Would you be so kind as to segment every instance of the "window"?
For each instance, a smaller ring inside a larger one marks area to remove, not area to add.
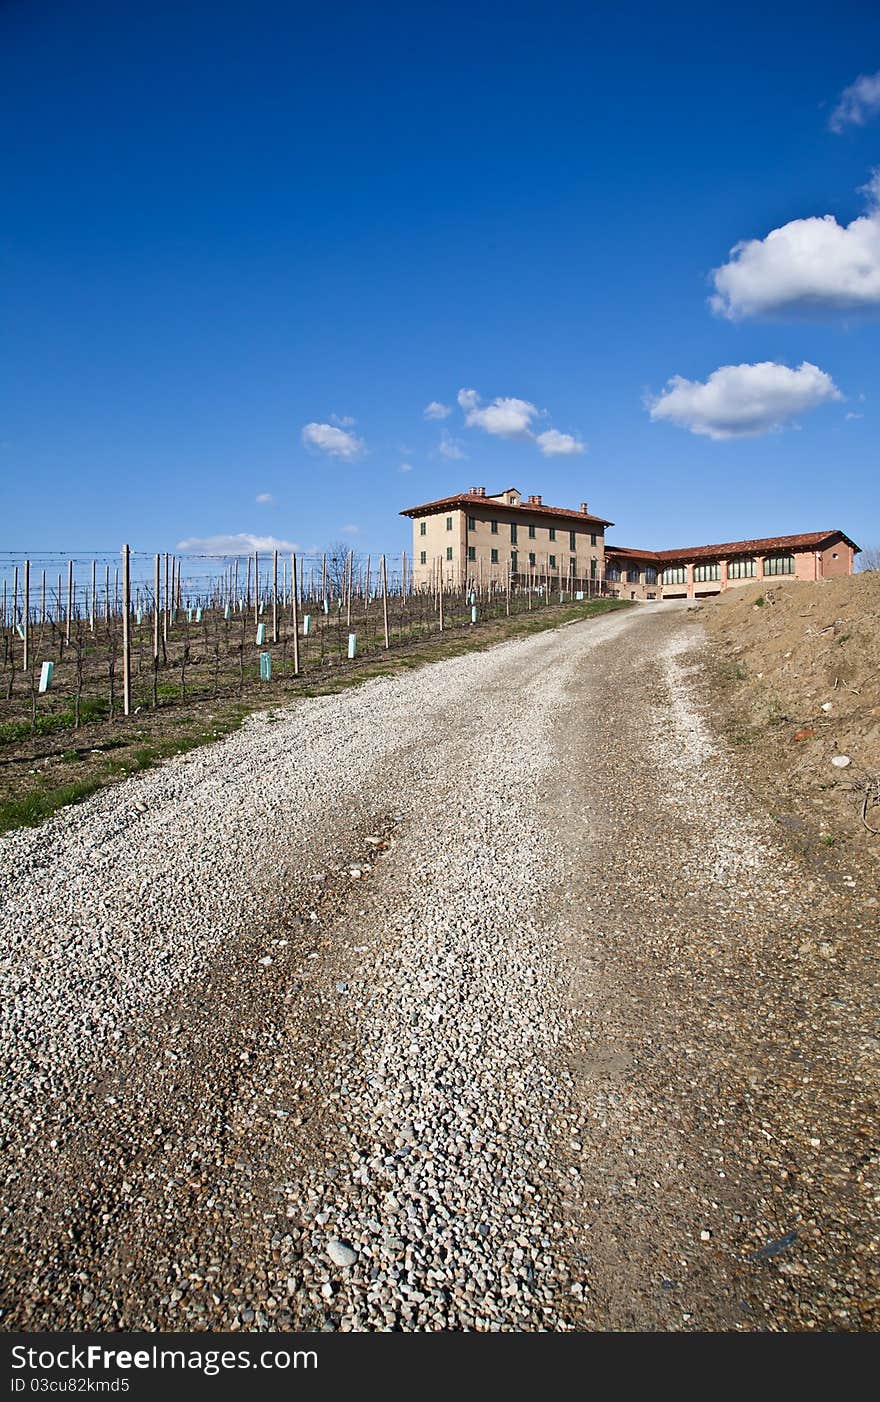
[[[498,534],[498,523],[497,519],[490,520],[490,529],[492,534]]]
[[[426,551],[420,551],[420,564],[425,565],[426,563]]]
[[[756,561],[752,559],[731,560],[728,565],[728,579],[736,579],[753,578],[756,574]]]
[[[597,537],[596,533],[591,533],[590,540],[591,547],[595,547],[597,544]]]
[[[512,544],[516,544],[518,537],[517,530],[518,532],[517,523],[512,522],[510,526],[510,539]]]
[[[476,550],[475,546],[468,546],[467,557],[469,561],[476,561]]]
[[[453,528],[453,518],[450,516],[446,518],[446,530],[450,532]]]
[[[470,515],[467,519],[467,531],[476,531],[476,518]]]
[[[682,566],[676,567],[669,567],[663,570],[661,577],[661,583],[665,585],[676,584],[682,584],[686,582],[686,567]]]
[[[627,570],[627,582],[633,584],[631,583],[639,584],[640,573],[638,568],[631,568]]]
[[[790,555],[766,557],[764,563],[764,576],[794,574],[795,570],[795,566],[794,557]]]
[[[590,579],[595,580],[597,576],[597,561],[595,557],[592,557],[590,564]]]
[[[616,564],[611,564],[607,567],[606,574],[606,579],[610,581],[619,581],[621,577],[620,567]]]
[[[536,556],[535,552],[530,552],[528,558],[530,567],[536,567]]]
[[[528,525],[528,535],[529,539],[536,539],[536,529],[535,525]]]
[[[449,546],[446,550],[446,557],[447,561],[453,561],[453,547]]]
[[[554,543],[556,539],[556,529],[551,527],[549,530],[549,540]]]
[[[694,582],[702,582],[715,581],[720,579],[720,566],[717,562],[708,564],[694,565]]]
[[[492,564],[498,564],[498,549],[492,549],[490,557]]]
[[[510,567],[512,573],[517,573],[518,569],[518,554],[516,551],[512,551],[510,557]]]
[[[645,571],[645,581],[647,585],[655,585],[657,581],[658,572],[656,567],[648,566]]]
[[[555,554],[551,554],[549,557],[549,568],[554,570],[557,566],[557,559]]]
[[[570,556],[569,563],[569,574],[574,577],[576,573],[576,560],[575,556]]]
[[[425,537],[426,533],[426,522],[423,520],[420,524],[420,535]]]

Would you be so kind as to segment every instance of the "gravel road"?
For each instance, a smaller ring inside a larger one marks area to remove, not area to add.
[[[4,1168],[3,1326],[8,1329],[854,1329],[877,1326],[877,984],[868,893],[809,868],[743,786],[701,706],[700,625],[683,609],[643,606],[252,718],[241,731],[0,842]]]

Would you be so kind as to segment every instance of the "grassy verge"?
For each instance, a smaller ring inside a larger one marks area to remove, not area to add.
[[[522,638],[632,606],[629,601],[598,599],[555,606],[496,620],[473,632],[462,629],[424,639],[377,656],[337,666],[331,676],[311,674],[263,689],[258,685],[234,702],[201,700],[192,704],[176,703],[112,724],[96,709],[83,718],[89,728],[87,740],[83,728],[73,733],[80,744],[47,754],[36,754],[36,741],[73,727],[73,716],[65,712],[51,718],[54,723],[34,734],[28,724],[0,736],[5,758],[0,783],[0,834],[25,826],[36,826],[62,808],[83,801],[103,787],[150,768],[168,758],[211,743],[235,731],[251,714],[292,704],[301,698],[336,694],[380,676],[391,676],[432,662],[485,650],[511,639]]]

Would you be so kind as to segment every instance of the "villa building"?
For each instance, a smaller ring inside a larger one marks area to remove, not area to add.
[[[554,588],[598,591],[605,576],[604,531],[613,523],[588,511],[587,502],[575,510],[544,505],[541,495],[524,498],[515,487],[488,497],[483,487],[404,510],[400,514],[413,519],[413,583],[416,588],[432,585],[441,577],[446,588],[468,583],[505,586],[508,578],[520,583],[549,584]]]

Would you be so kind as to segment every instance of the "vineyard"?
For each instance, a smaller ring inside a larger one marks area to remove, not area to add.
[[[124,547],[119,555],[90,558],[4,557],[0,590],[0,806],[0,829],[32,821],[118,777],[235,728],[246,713],[295,695],[348,684],[357,676],[428,659],[480,638],[487,641],[535,626],[546,626],[559,615],[576,617],[611,605],[587,589],[571,595],[547,578],[470,580],[453,587],[438,568],[433,586],[415,589],[406,556],[373,558],[340,548],[319,556],[252,555],[233,558],[137,554]]]

